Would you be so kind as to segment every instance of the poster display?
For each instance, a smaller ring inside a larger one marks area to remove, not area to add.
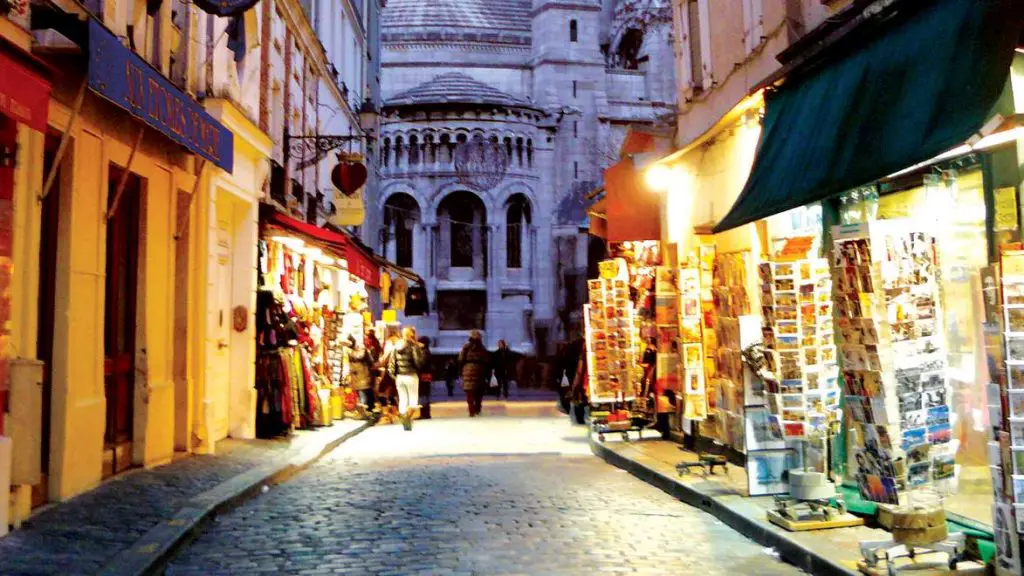
[[[765,383],[766,404],[771,415],[776,418],[786,439],[796,440],[826,434],[831,423],[840,419],[839,403],[840,397],[832,312],[832,281],[827,259],[798,259],[761,263],[758,268],[761,292],[763,342],[768,352],[769,369],[779,379]]]
[[[705,373],[706,357],[703,337],[700,269],[696,267],[684,267],[678,271],[679,303],[679,344],[682,360],[683,400],[683,417],[689,420],[702,421],[706,419],[708,414],[708,406],[705,382]]]
[[[589,397],[591,403],[606,403],[636,400],[633,382],[633,368],[636,364],[634,341],[634,313],[630,298],[628,279],[625,262],[602,266],[602,278],[588,281],[589,303],[584,306],[584,314],[588,375]]]
[[[678,397],[682,388],[683,376],[680,369],[682,347],[679,343],[679,303],[677,269],[660,265],[656,270],[655,293],[655,326],[657,342],[656,378],[658,390],[671,391]]]
[[[946,364],[937,278],[937,249],[934,236],[916,230],[912,222],[895,220],[833,227],[834,249],[832,267],[833,302],[838,346],[847,411],[856,428],[858,445],[854,447],[855,475],[862,497],[879,503],[899,504],[902,493],[928,485],[943,493],[950,489],[955,471]]]

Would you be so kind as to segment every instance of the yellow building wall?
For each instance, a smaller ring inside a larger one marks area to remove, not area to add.
[[[103,372],[106,253],[106,216],[109,163],[126,166],[139,125],[97,98],[89,96],[71,133],[72,141],[63,165],[65,181],[51,193],[60,194],[60,220],[57,244],[56,300],[52,376],[50,500],[63,500],[94,487],[101,479],[106,403]],[[161,135],[147,130],[130,169],[144,179],[140,229],[133,455],[135,465],[154,466],[170,461],[174,446],[174,392],[172,371],[174,303],[174,235],[176,212],[176,175],[181,173],[180,151]],[[67,130],[71,111],[57,102],[51,104],[51,127]],[[38,232],[38,209],[34,217]]]

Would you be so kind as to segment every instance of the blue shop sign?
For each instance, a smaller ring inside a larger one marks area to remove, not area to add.
[[[201,105],[177,88],[160,73],[126,47],[97,21],[89,20],[89,55],[88,83],[91,89],[181,145],[230,173],[233,168],[233,133],[207,113]]]

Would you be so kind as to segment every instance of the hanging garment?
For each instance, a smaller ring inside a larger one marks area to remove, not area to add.
[[[382,271],[380,277],[380,288],[381,302],[384,304],[389,304],[391,295],[390,296],[392,283],[390,275],[386,271]]]
[[[418,284],[409,288],[405,304],[405,313],[406,317],[429,315],[429,304],[426,289],[422,284]]]
[[[391,291],[391,305],[393,309],[400,311],[404,311],[406,306],[406,297],[409,289],[407,281],[403,277],[399,276],[394,279]]]

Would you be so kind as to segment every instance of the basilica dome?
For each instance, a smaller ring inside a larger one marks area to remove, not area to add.
[[[450,72],[437,76],[426,82],[388,98],[385,103],[385,107],[420,107],[433,104],[489,105],[522,108],[534,108],[533,104],[527,100],[501,91],[460,72]]]

